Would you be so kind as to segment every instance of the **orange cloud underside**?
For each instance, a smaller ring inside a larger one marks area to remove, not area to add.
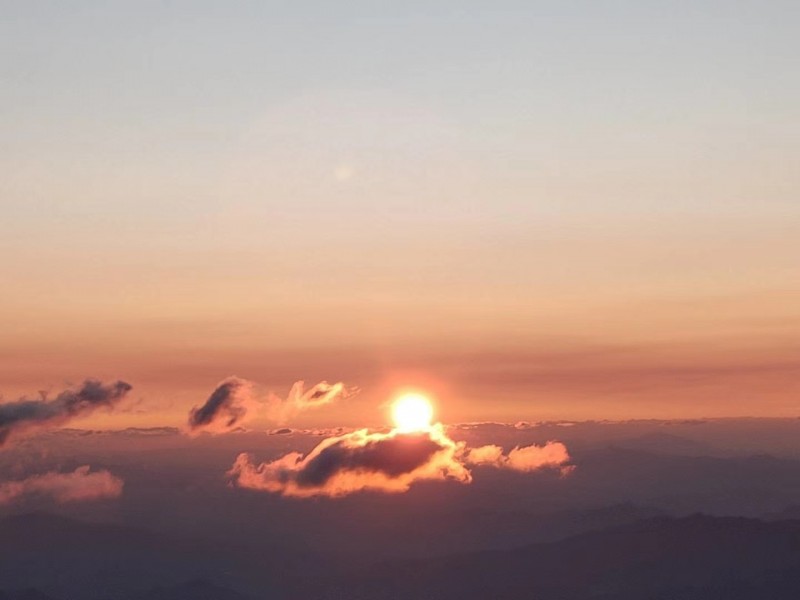
[[[292,497],[307,497],[318,496],[339,497],[362,491],[393,493],[406,492],[416,481],[433,480],[449,480],[466,483],[473,481],[469,465],[494,467],[529,472],[545,468],[557,469],[563,474],[570,472],[569,455],[562,443],[550,442],[544,446],[516,447],[505,456],[499,447],[491,446],[469,450],[463,442],[456,442],[449,437],[441,424],[433,424],[427,430],[408,433],[395,429],[388,433],[370,432],[365,429],[326,439],[305,456],[295,451],[270,462],[256,464],[248,454],[240,454],[228,474],[238,487],[281,494]]]

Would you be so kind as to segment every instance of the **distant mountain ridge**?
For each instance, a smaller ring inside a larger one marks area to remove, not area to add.
[[[128,600],[249,600],[248,597],[230,589],[222,587],[202,579],[198,579],[174,586],[153,588],[149,591],[132,595]],[[11,591],[0,591],[0,600],[57,600],[33,588],[28,588],[23,590]]]
[[[138,598],[155,587],[169,589],[187,582],[212,578],[218,581],[237,579],[239,575],[251,571],[252,556],[248,548],[240,548],[201,539],[184,539],[123,525],[84,522],[47,513],[29,513],[0,519],[0,590],[14,590],[34,587],[46,595],[61,600],[123,599],[135,592]],[[264,575],[263,581],[258,582],[261,588],[270,590],[269,579],[279,568],[276,560],[259,566]],[[24,600],[12,596],[10,600]]]
[[[540,600],[760,600],[795,600],[800,597],[800,520],[768,523],[753,519],[697,515],[684,518],[659,517],[616,528],[584,534],[553,543],[531,545],[514,550],[471,553],[427,561],[402,561],[387,563],[369,573],[354,573],[346,580],[325,583],[316,589],[308,589],[306,598],[338,598],[382,600],[424,597],[433,600],[461,600],[474,599],[513,600],[529,598]]]
[[[332,572],[308,557],[249,555],[247,550],[175,540],[128,527],[87,523],[40,513],[0,519],[0,591],[0,600],[279,600],[394,600],[423,598],[429,600],[701,600],[795,600],[800,597],[800,520],[768,521],[737,517],[713,517],[700,514],[679,518],[659,516],[545,543],[531,544],[512,549],[472,552],[422,560],[394,560]],[[612,517],[626,507],[611,508]]]

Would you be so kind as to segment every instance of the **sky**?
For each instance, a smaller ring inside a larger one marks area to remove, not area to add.
[[[386,422],[384,401],[400,388],[423,389],[435,397],[440,418],[447,421],[797,415],[800,392],[800,134],[797,20],[800,8],[796,2],[205,2],[42,2],[0,1],[0,223],[0,391],[6,401],[79,383],[88,377],[130,382],[135,403],[122,415],[94,414],[79,426],[177,425],[227,377],[240,376],[285,396],[296,380],[344,382],[362,389],[345,403],[301,416],[305,424],[352,425]]]

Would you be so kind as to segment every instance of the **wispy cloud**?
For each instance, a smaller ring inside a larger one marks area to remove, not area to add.
[[[345,386],[342,382],[331,384],[323,380],[306,391],[304,381],[294,383],[285,399],[272,392],[264,396],[259,396],[255,391],[256,386],[253,382],[236,377],[229,377],[220,383],[203,405],[192,408],[188,418],[188,430],[193,433],[205,432],[214,433],[223,433],[235,430],[262,413],[275,424],[283,424],[301,412],[326,405],[336,400],[349,397],[358,392],[357,388]]]
[[[109,384],[104,384],[97,380],[89,379],[76,389],[69,389],[61,392],[53,399],[49,401],[44,393],[41,399],[22,399],[8,403],[0,404],[0,447],[4,445],[10,438],[28,432],[60,426],[77,417],[88,414],[100,408],[111,408],[125,398],[132,386],[125,382],[119,381]]]
[[[279,424],[284,424],[299,413],[309,409],[317,408],[331,403],[337,400],[348,398],[358,393],[358,388],[345,386],[341,381],[330,385],[326,380],[321,382],[306,390],[304,381],[297,381],[293,385],[285,399],[271,392],[269,399],[268,415]]]

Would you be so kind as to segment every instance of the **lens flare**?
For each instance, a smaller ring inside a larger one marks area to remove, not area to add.
[[[429,429],[433,415],[433,408],[431,402],[425,397],[419,394],[407,394],[398,398],[392,405],[392,416],[397,430],[406,433],[410,432],[425,431]]]

